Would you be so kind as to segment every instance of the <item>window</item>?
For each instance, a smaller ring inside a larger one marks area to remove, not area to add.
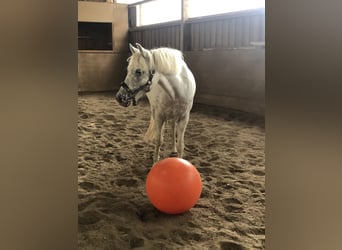
[[[137,11],[138,21],[137,26],[148,25],[152,24],[165,22],[179,20],[181,19],[181,0],[159,0],[145,3],[137,6]]]
[[[153,0],[155,1],[150,1],[136,5],[135,4],[135,9],[134,26],[140,26],[166,22],[181,20],[181,0]],[[117,0],[117,3],[128,4],[133,4],[142,1],[140,0]]]
[[[189,0],[185,1],[187,13],[186,17],[190,18],[233,12],[261,8],[265,8],[265,0]],[[155,1],[150,1],[136,5],[136,26],[140,26],[171,21],[181,20],[181,0],[153,0]],[[120,3],[133,4],[142,1],[132,0],[119,0],[116,2]]]
[[[112,50],[113,46],[112,41],[112,23],[106,23],[84,22],[78,22],[78,50]]]
[[[188,17],[190,18],[209,15],[225,13],[252,9],[263,8],[265,7],[265,0],[209,0],[211,1],[205,0],[188,0]]]
[[[126,4],[132,4],[140,1],[142,0],[118,0],[115,2],[119,3]]]

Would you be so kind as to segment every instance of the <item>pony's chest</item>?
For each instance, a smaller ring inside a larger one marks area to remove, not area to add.
[[[155,78],[153,83],[154,85],[150,92],[147,93],[147,96],[154,112],[159,116],[166,120],[173,119],[177,117],[181,117],[188,112],[190,105],[191,107],[192,98],[188,97],[188,91],[187,85],[183,82],[177,76],[167,78],[164,76],[157,75]]]

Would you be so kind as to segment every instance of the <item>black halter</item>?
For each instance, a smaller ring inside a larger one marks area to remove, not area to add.
[[[123,87],[126,91],[128,95],[127,98],[128,100],[132,100],[133,104],[133,106],[135,106],[137,105],[135,97],[138,92],[142,91],[142,90],[146,92],[146,93],[150,91],[150,87],[152,83],[152,79],[154,75],[155,71],[154,70],[150,70],[149,73],[149,77],[148,81],[144,84],[132,90],[130,89],[128,85],[124,82],[121,83],[121,87]]]

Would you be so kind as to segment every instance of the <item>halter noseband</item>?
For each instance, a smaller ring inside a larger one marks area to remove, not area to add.
[[[132,100],[133,102],[133,106],[135,106],[137,105],[135,97],[138,92],[142,91],[142,90],[146,92],[146,93],[150,91],[150,87],[152,83],[152,79],[154,75],[155,71],[153,70],[149,70],[149,77],[148,81],[144,84],[132,90],[130,89],[128,85],[124,82],[121,83],[121,87],[123,87],[126,91],[128,95],[127,100]]]

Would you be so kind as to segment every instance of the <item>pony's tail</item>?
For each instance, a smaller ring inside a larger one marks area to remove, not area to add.
[[[149,127],[145,134],[144,139],[143,139],[146,143],[150,144],[154,144],[155,140],[155,125],[153,117],[151,116]]]

